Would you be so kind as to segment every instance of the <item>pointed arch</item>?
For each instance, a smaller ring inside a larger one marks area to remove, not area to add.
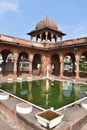
[[[41,55],[39,54],[35,54],[33,60],[32,64],[33,74],[35,75],[39,75],[41,70]]]
[[[11,51],[7,49],[3,49],[1,52],[2,57],[3,57],[2,70],[3,75],[6,75],[14,73],[13,72],[13,55]]]
[[[23,51],[24,52],[20,52],[18,57],[17,70],[18,75],[21,75],[23,73],[28,73],[29,71],[29,65],[28,54],[27,53]]]
[[[71,52],[67,53],[66,53],[64,57],[64,76],[75,76],[75,57],[73,53]]]

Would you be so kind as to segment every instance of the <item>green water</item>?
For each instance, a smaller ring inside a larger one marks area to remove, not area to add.
[[[54,107],[54,109],[57,109],[64,106],[69,104],[84,97],[85,95],[86,90],[87,92],[87,85],[79,84],[75,84],[71,82],[63,81],[64,82],[60,81],[53,81],[47,80],[49,81],[44,80],[40,80],[38,81],[34,81],[30,82],[26,81],[20,82],[7,83],[3,83],[0,85],[0,89],[2,89],[8,92],[32,103],[43,108],[48,109],[51,107]],[[47,83],[48,81],[48,85]]]

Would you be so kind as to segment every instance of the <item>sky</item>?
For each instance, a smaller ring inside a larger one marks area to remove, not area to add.
[[[35,29],[36,24],[41,20],[45,19],[46,15],[47,12],[48,14],[48,16],[50,20],[52,20],[57,23],[58,27],[58,29],[68,35],[64,36],[63,40],[76,39],[74,38],[85,37],[87,36],[87,0],[0,0],[0,34],[2,34],[15,37],[26,39],[30,39],[29,38],[26,33],[27,33]]]

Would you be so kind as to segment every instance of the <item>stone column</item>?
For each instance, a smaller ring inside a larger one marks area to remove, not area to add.
[[[53,38],[53,33],[51,33],[51,43]]]
[[[36,38],[36,42],[38,42],[38,35]]]
[[[42,34],[40,34],[40,42],[42,42]]]
[[[62,54],[60,57],[60,77],[62,78],[63,77],[64,65],[64,60]]]
[[[52,68],[51,64],[51,60],[49,56],[47,59],[47,65],[49,68],[49,76],[51,76]]]
[[[2,72],[3,70],[3,75],[7,74],[6,73],[6,59],[4,59],[3,62],[3,67],[2,70],[3,68]]]
[[[54,42],[57,42],[58,36],[57,34],[56,36],[56,41]]]
[[[30,41],[32,41],[32,36],[30,36]]]
[[[37,36],[35,34],[35,41],[36,43]]]
[[[75,69],[75,61],[73,61],[72,65],[73,64],[72,72],[74,77]]]
[[[29,60],[29,73],[31,77],[32,75],[32,67],[33,55],[31,53],[28,58]]]
[[[60,42],[62,42],[62,35],[60,38]]]
[[[13,72],[15,79],[17,76],[17,64],[18,54],[16,53],[14,53],[13,56],[14,61]]]
[[[48,39],[48,32],[44,33],[46,34],[46,42]]]
[[[32,75],[32,61],[30,61],[29,64],[29,73],[31,77]]]
[[[77,79],[81,78],[79,76],[79,64],[80,56],[78,55],[75,56],[76,60],[76,79]]]
[[[45,56],[42,56],[41,61],[42,65],[41,66],[41,74],[44,76],[46,76],[46,73],[47,61]]]

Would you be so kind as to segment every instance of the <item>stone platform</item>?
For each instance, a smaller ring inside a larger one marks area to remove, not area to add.
[[[29,130],[29,129],[32,130],[45,130],[47,129],[43,127],[36,121],[38,120],[36,120],[34,115],[39,112],[42,111],[38,109],[34,107],[33,106],[32,113],[26,114],[21,114],[16,112],[16,104],[21,102],[23,102],[11,96],[10,97],[8,100],[4,101],[0,101],[0,113],[4,112],[6,114],[13,120],[17,122],[21,128],[17,130]],[[86,130],[87,122],[87,110],[82,108],[81,108],[79,104],[76,104],[76,105],[69,107],[63,110],[59,111],[60,113],[64,114],[64,117],[61,124],[60,124],[51,130],[81,130],[79,129],[84,130]],[[8,130],[8,126],[10,130],[10,125],[3,121],[5,123],[3,123],[6,127],[7,126],[5,130]],[[0,127],[3,127],[2,124],[2,120],[0,120]],[[86,100],[87,102],[87,99],[85,99]],[[4,130],[3,128],[1,129]],[[13,130],[13,128],[11,129],[12,130]],[[14,129],[16,130],[18,129]]]

